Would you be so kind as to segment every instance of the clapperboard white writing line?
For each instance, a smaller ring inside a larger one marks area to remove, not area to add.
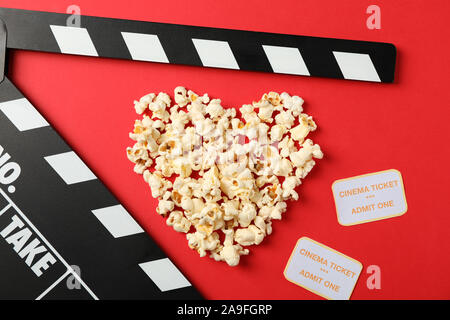
[[[40,294],[36,299],[36,300],[40,300],[53,289],[63,280],[69,275],[71,274],[73,275],[77,273],[70,270],[68,270],[59,278],[51,285]],[[96,297],[93,296],[93,298],[97,300]]]
[[[39,300],[44,296],[66,276],[69,274],[72,274],[88,292],[94,299],[98,300],[97,296],[93,292],[73,269],[62,257],[27,217],[22,211],[11,199],[0,187],[0,193],[3,197],[8,203],[6,210],[12,207],[20,216],[34,232],[53,254],[63,263],[67,270],[59,279],[43,292],[38,298]],[[3,213],[3,210],[0,212]]]
[[[85,16],[81,16],[81,27],[66,26],[67,20],[71,15],[46,12],[0,8],[0,18],[6,22],[8,33],[7,48],[52,52],[68,54],[124,59],[172,64],[179,64],[240,70],[268,72],[295,75],[326,77],[340,79],[390,83],[394,81],[396,57],[396,49],[394,45],[387,43],[316,37],[213,28]]]
[[[8,203],[1,211],[0,209],[0,216],[5,212],[11,207],[11,204]]]

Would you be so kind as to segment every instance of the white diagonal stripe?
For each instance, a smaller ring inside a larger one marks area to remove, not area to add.
[[[49,25],[60,49],[62,53],[69,54],[83,55],[92,56],[98,56],[97,51],[86,28],[71,27],[67,26]]]
[[[111,234],[115,238],[127,236],[145,232],[140,226],[126,210],[123,206],[119,205],[115,205],[108,207],[92,210],[92,212],[98,219],[102,224]]]
[[[157,35],[149,34],[135,33],[125,32],[121,32],[123,38],[126,44],[131,55],[133,60],[148,61],[165,63],[169,63],[168,59]]]
[[[381,82],[381,81],[377,72],[369,55],[367,54],[344,52],[333,51],[334,56],[345,79],[366,81]]]
[[[275,73],[291,74],[300,75],[310,76],[310,73],[298,48],[277,46],[263,45],[263,48],[267,57],[272,68]]]
[[[207,67],[212,67],[234,69],[240,69],[238,64],[229,45],[226,41],[211,40],[201,39],[192,39],[192,40],[201,60],[203,65]]]
[[[162,291],[167,291],[185,287],[191,286],[191,284],[171,261],[171,260],[167,258],[151,261],[139,264],[139,265],[150,278],[158,287]]]
[[[97,179],[97,178],[82,160],[78,156],[75,152],[72,151],[64,153],[43,157],[56,172],[68,185],[87,181]]]
[[[20,131],[24,131],[42,127],[49,126],[49,124],[26,98],[18,99],[0,103],[0,109],[17,128]]]

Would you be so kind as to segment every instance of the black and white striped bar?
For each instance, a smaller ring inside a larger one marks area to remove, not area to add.
[[[280,73],[285,74],[390,83],[394,81],[396,50],[394,44],[384,43],[255,32],[191,26],[137,21],[86,16],[81,16],[81,27],[66,26],[69,15],[45,12],[0,8],[0,18],[6,22],[8,33],[7,47],[10,48],[135,60],[175,64],[180,64],[231,69]]]
[[[186,278],[73,150],[63,140],[28,100],[27,100],[6,77],[0,85],[0,299],[200,299],[200,295]]]

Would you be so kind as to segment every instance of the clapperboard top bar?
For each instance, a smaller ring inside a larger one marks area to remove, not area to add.
[[[0,18],[5,21],[8,33],[7,48],[124,59],[188,65],[310,76],[389,83],[394,81],[396,57],[396,47],[392,44],[386,43],[291,35],[224,29],[139,21],[86,16],[81,16],[81,27],[67,26],[68,14],[0,8]]]

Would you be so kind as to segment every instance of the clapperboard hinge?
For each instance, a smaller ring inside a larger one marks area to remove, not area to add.
[[[0,84],[4,79],[5,75],[6,63],[6,50],[7,36],[7,32],[6,25],[2,19],[0,17]]]

